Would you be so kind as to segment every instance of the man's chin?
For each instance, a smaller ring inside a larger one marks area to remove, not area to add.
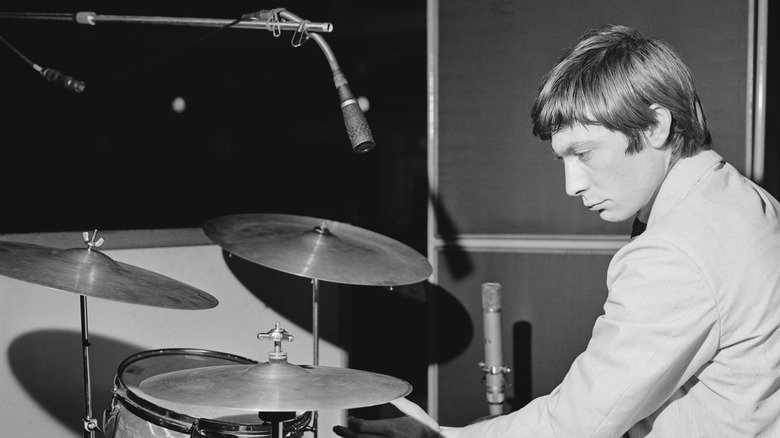
[[[607,222],[617,223],[625,221],[631,217],[631,215],[625,215],[606,209],[597,211],[601,219]]]

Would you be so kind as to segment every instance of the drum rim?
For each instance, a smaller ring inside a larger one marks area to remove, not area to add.
[[[212,350],[189,348],[168,348],[142,351],[128,357],[119,364],[115,380],[114,394],[129,402],[126,407],[135,415],[148,422],[180,432],[189,432],[201,418],[170,410],[144,399],[129,389],[122,379],[122,373],[129,365],[143,359],[160,356],[191,355],[233,360],[240,363],[259,363],[254,360],[236,355]]]
[[[117,405],[119,405],[119,409],[124,408],[142,420],[155,425],[181,433],[187,433],[191,431],[197,419],[192,417],[174,412],[167,411],[165,415],[149,410],[146,406],[141,406],[132,398],[127,396],[127,392],[123,390],[121,391],[116,391],[115,395],[120,396],[120,401],[115,400],[113,403],[112,414],[117,410]],[[121,415],[121,410],[113,415]]]
[[[123,407],[142,420],[179,433],[188,433],[192,436],[221,436],[228,437],[234,435],[224,435],[223,432],[232,433],[240,433],[247,436],[257,436],[261,438],[267,438],[271,427],[270,423],[266,422],[255,424],[232,423],[214,419],[197,418],[179,414],[194,420],[190,422],[184,421],[175,421],[170,418],[155,416],[156,412],[151,412],[145,408],[136,404],[132,400],[125,398],[121,403],[120,409]],[[313,411],[307,411],[288,420],[283,421],[283,430],[294,434],[306,432],[309,424],[313,416]],[[112,414],[121,416],[121,411]],[[112,413],[118,408],[115,404]]]
[[[200,355],[209,357],[234,359],[238,362],[246,364],[251,363],[258,363],[258,361],[229,353],[212,350],[191,348],[165,348],[161,349],[155,349],[142,351],[134,354],[124,359],[117,368],[117,377],[121,376],[123,370],[131,363],[145,358],[167,354],[168,355],[176,354],[177,355]]]

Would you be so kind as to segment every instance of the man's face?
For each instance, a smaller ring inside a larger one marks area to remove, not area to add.
[[[571,196],[580,196],[586,208],[598,212],[603,221],[618,222],[631,218],[642,208],[651,203],[665,176],[669,164],[670,154],[666,149],[644,146],[640,152],[627,155],[628,139],[623,133],[610,130],[600,125],[586,125],[576,124],[551,135],[551,144],[553,151],[564,163],[566,193]]]

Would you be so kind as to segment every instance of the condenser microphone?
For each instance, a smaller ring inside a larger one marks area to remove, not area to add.
[[[503,415],[503,406],[505,398],[505,374],[509,372],[509,368],[503,365],[502,337],[501,326],[501,283],[483,283],[481,287],[483,311],[485,362],[480,364],[485,374],[484,379],[486,390],[486,397],[491,415]]]
[[[364,153],[369,151],[374,148],[375,144],[372,134],[365,115],[353,95],[344,76],[339,69],[334,71],[334,81],[339,95],[342,112],[347,133],[354,152],[359,153]]]
[[[63,74],[50,68],[46,68],[40,72],[43,77],[50,82],[61,86],[76,93],[81,93],[85,91],[85,83],[74,78]]]

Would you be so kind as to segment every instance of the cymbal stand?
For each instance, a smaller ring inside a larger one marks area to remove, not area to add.
[[[295,412],[263,412],[258,415],[260,419],[271,424],[271,438],[284,438],[284,422],[295,418]]]
[[[312,324],[313,346],[313,365],[315,366],[319,365],[319,329],[318,331],[319,320],[318,316],[319,310],[319,280],[315,278],[316,279],[312,279]],[[314,410],[312,420],[314,437],[317,438],[317,430],[318,412]]]
[[[89,349],[90,343],[88,333],[88,318],[87,297],[84,295],[80,295],[80,303],[82,342],[84,383],[85,403],[85,416],[82,420],[84,438],[94,438],[94,431],[99,429],[97,420],[92,417],[91,382],[89,360]],[[88,231],[83,233],[83,239],[89,250],[99,247],[106,241],[102,237],[97,239],[97,231],[96,229],[90,238]]]
[[[85,392],[85,410],[86,414],[82,421],[84,430],[84,438],[94,438],[94,430],[99,430],[97,420],[92,417],[91,396],[91,385],[89,361],[89,348],[90,344],[88,334],[87,299],[85,295],[80,295],[81,320],[82,336],[83,365]]]
[[[319,296],[319,279],[312,279],[312,324],[313,346],[313,365],[319,365],[319,332],[318,328]]]
[[[293,341],[294,337],[285,330],[281,328],[280,323],[276,322],[275,328],[265,333],[258,333],[257,338],[261,340],[270,340],[274,342],[274,350],[269,353],[269,362],[278,361],[287,361],[287,353],[282,351],[281,345],[282,341]],[[261,420],[271,423],[271,438],[284,438],[284,422],[295,417],[295,412],[261,412],[257,414]],[[311,429],[315,437],[317,436],[316,419],[316,412],[314,412],[313,425]]]

